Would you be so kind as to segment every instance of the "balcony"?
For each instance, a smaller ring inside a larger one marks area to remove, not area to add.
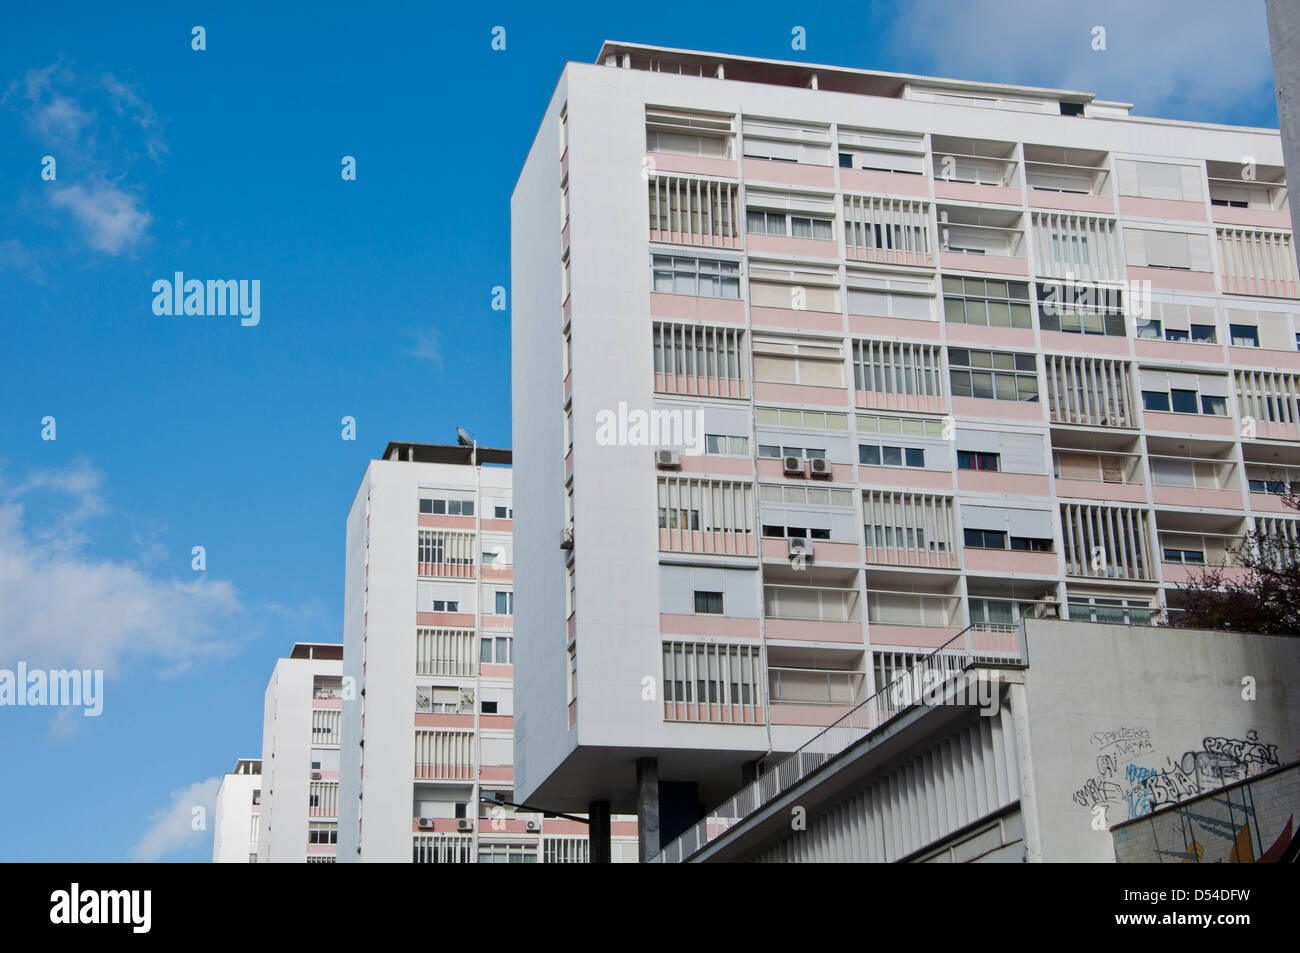
[[[866,674],[862,672],[806,668],[768,667],[768,691],[770,720],[772,724],[801,725],[827,725],[838,719],[850,708],[862,702],[866,696]]]
[[[1053,451],[1055,487],[1058,496],[1106,501],[1145,503],[1147,498],[1147,490],[1142,478],[1142,455],[1134,453],[1092,453],[1084,451],[1063,449]]]
[[[937,198],[986,204],[1021,205],[1023,201],[1019,178],[1019,164],[1014,143],[932,136],[932,164],[935,194]]]
[[[1153,501],[1158,505],[1180,506],[1217,509],[1222,508],[1240,510],[1244,507],[1237,471],[1238,466],[1235,460],[1211,457],[1179,456],[1153,453],[1148,456]]]
[[[765,628],[768,639],[858,644],[863,643],[863,629],[861,621],[861,592],[857,588],[774,585],[764,585]]]
[[[1237,162],[1208,161],[1207,170],[1212,220],[1217,224],[1288,230],[1293,228],[1289,212],[1285,168],[1279,166],[1257,165],[1247,167]]]
[[[1025,144],[1024,149],[1025,178],[1028,189],[1028,205],[1035,208],[1114,214],[1115,200],[1111,189],[1108,155],[1105,151],[1071,149]]]
[[[884,645],[906,648],[936,648],[950,638],[961,628],[961,598],[951,593],[869,588],[867,592],[868,612],[868,638],[872,647]]]
[[[1027,277],[1029,273],[1022,215],[1017,212],[947,206],[939,209],[940,266],[945,270],[969,271]]]

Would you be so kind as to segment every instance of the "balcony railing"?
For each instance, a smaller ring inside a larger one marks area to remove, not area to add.
[[[822,588],[776,585],[764,586],[765,613],[768,618],[802,621],[835,622],[861,622],[859,594],[857,589]]]
[[[887,686],[870,696],[682,834],[661,849],[651,862],[679,863],[787,791],[917,703],[914,691],[900,690],[904,681],[910,686],[942,684],[977,665],[1026,667],[1028,663],[1024,629],[1009,633],[976,632],[968,627]]]

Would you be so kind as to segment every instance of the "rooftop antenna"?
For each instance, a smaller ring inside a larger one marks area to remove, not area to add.
[[[463,446],[467,446],[471,447],[471,456],[470,461],[472,467],[477,465],[476,454],[477,456],[476,442],[464,429],[458,426],[456,430],[459,444]]]

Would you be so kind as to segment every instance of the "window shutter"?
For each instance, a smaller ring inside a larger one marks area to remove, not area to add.
[[[1189,251],[1188,262],[1191,270],[1205,272],[1213,271],[1211,263],[1209,241],[1208,236],[1191,234],[1187,236]]]
[[[1168,376],[1166,372],[1142,368],[1140,371],[1141,389],[1145,391],[1167,391],[1170,385]]]
[[[957,448],[962,451],[996,453],[1000,452],[1002,434],[996,431],[959,429],[957,433]]]
[[[960,509],[963,529],[978,529],[999,532],[1007,532],[1009,514],[1007,510],[995,507],[972,506],[963,504]]]
[[[1010,535],[1037,538],[1050,538],[1054,537],[1052,515],[1050,511],[1044,510],[1028,510],[1014,509],[1008,511]]]
[[[1190,166],[1180,166],[1181,178],[1181,192],[1183,201],[1196,202],[1202,201],[1201,184],[1201,175],[1198,167]]]
[[[1142,230],[1130,228],[1124,228],[1124,241],[1126,252],[1126,261],[1129,266],[1144,267],[1148,264],[1145,244],[1145,234]]]
[[[1199,378],[1199,390],[1202,395],[1227,398],[1228,394],[1228,376],[1203,374]]]
[[[1189,240],[1192,236],[1185,233],[1157,231],[1146,231],[1144,238],[1148,265],[1181,268],[1190,268],[1191,258]]]
[[[1132,160],[1121,159],[1116,161],[1116,169],[1121,195],[1134,196],[1139,195],[1138,164]]]
[[[1037,434],[1004,433],[1000,435],[1002,469],[1007,472],[1033,474],[1045,474],[1045,467],[1043,452],[1043,438]]]

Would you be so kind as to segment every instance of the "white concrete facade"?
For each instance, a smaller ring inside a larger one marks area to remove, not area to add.
[[[978,84],[607,43],[597,64],[566,64],[512,196],[512,357],[519,597],[531,610],[517,621],[515,786],[519,797],[551,810],[583,810],[593,800],[635,810],[637,758],[658,758],[660,780],[693,783],[706,806],[735,791],[748,764],[797,746],[900,669],[973,623],[1003,628],[1039,614],[1141,622],[1160,612],[1189,567],[1222,559],[1225,543],[1254,525],[1300,532],[1271,487],[1300,475],[1300,301],[1278,132],[1141,118],[1087,93]],[[703,411],[705,447],[639,434],[631,413]],[[1051,316],[1039,298],[1068,279],[1123,295],[1123,305]],[[789,538],[811,545],[810,566],[789,559]],[[658,467],[651,448],[672,446],[680,456]]]
[[[265,692],[262,765],[261,826],[257,860],[262,863],[333,863],[335,858],[338,826],[340,711],[342,700],[342,645],[319,643],[296,643],[289,657],[278,659]]]
[[[348,517],[343,673],[354,692],[344,693],[339,852],[340,862],[584,862],[588,855],[585,823],[484,803],[484,796],[513,802],[515,716],[513,686],[514,616],[514,494],[509,450],[391,442],[382,458],[369,463]],[[635,860],[634,824],[614,824],[615,856]]]
[[[261,759],[239,759],[233,771],[223,776],[217,795],[214,823],[213,863],[256,863],[258,847],[260,822]]]

